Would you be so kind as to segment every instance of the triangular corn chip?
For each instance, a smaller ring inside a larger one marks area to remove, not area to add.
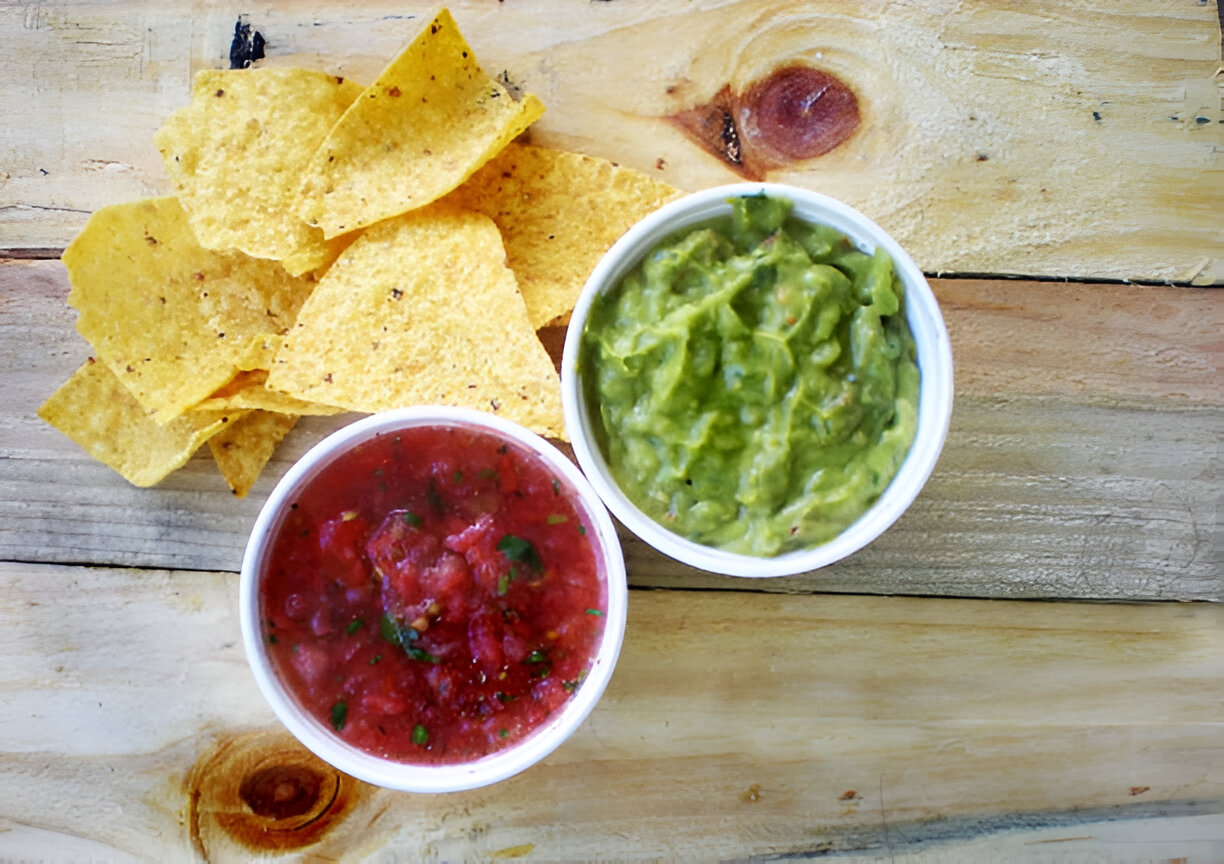
[[[476,408],[497,413],[546,435],[564,436],[557,370],[537,338],[511,271],[507,269],[500,235],[493,221],[480,214],[456,210],[440,203],[373,226],[341,255],[320,281],[272,365],[267,386],[305,400],[370,412],[416,404],[442,404]]]
[[[354,82],[305,68],[255,68],[236,70],[202,70],[195,75],[191,103],[168,117],[154,139],[195,234],[203,248],[218,250],[236,249],[254,257],[277,259],[327,255],[321,230],[304,223],[293,211],[304,168],[333,125],[364,88]]]
[[[303,183],[298,214],[310,225],[318,225],[328,239],[428,204],[456,187],[541,115],[544,106],[531,94],[516,102],[509,91],[482,70],[449,13],[444,9],[398,57],[393,61],[341,117],[314,155]]]
[[[200,247],[177,200],[166,197],[110,206],[97,211],[62,256],[72,285],[68,303],[79,311],[77,329],[143,407],[153,410],[157,422],[168,422],[233,378],[242,369],[267,368],[272,340],[292,324],[298,309],[315,284],[311,280],[290,278],[276,262],[252,258],[237,252],[214,252]]]
[[[242,418],[245,412],[213,411],[190,413],[163,425],[154,421],[148,412],[128,392],[116,376],[103,364],[91,359],[81,366],[38,410],[38,416],[85,449],[92,457],[115,470],[135,486],[153,486],[188,461],[199,447],[214,434]]]

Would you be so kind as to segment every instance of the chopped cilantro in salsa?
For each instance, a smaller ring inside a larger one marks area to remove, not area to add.
[[[309,710],[351,744],[379,756],[420,764],[453,763],[479,758],[522,738],[572,698],[573,682],[582,681],[605,625],[592,611],[605,607],[606,597],[591,546],[573,526],[583,524],[571,497],[537,458],[488,435],[456,429],[411,429],[369,441],[327,467],[299,497],[277,532],[269,570],[261,583],[262,616],[269,654],[282,679]]]

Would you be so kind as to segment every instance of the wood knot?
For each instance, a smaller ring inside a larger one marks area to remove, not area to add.
[[[826,154],[848,140],[860,126],[861,120],[857,96],[847,85],[830,72],[802,65],[787,65],[735,92],[727,84],[708,102],[670,115],[667,119],[704,149],[721,159],[738,173],[751,180],[763,180],[768,171]]]
[[[189,802],[189,826],[193,843],[206,860],[217,860],[219,853],[236,847],[259,852],[280,852],[294,850],[317,843],[355,807],[364,785],[319,760],[292,737],[280,732],[260,732],[234,736],[219,743],[215,749],[201,757],[186,777],[185,788]]]
[[[286,821],[295,817],[310,816],[318,809],[322,798],[328,798],[323,786],[333,787],[328,791],[335,793],[333,778],[326,777],[316,771],[301,765],[268,765],[257,770],[243,778],[239,786],[239,797],[250,809],[254,815],[274,821]]]

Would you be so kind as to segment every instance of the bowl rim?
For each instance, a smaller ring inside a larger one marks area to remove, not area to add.
[[[259,689],[279,720],[308,749],[325,762],[361,780],[397,791],[432,793],[463,791],[489,785],[524,771],[553,752],[585,721],[603,694],[614,670],[623,641],[627,614],[627,583],[623,555],[613,522],[601,500],[576,466],[548,441],[520,425],[480,410],[439,406],[415,406],[379,412],[349,424],[324,437],[295,462],[276,485],[256,518],[245,550],[240,573],[239,614],[245,653]],[[271,550],[271,542],[292,497],[351,446],[380,434],[409,427],[472,427],[501,439],[515,442],[538,457],[568,485],[577,507],[586,514],[591,530],[587,534],[605,578],[607,599],[603,634],[592,657],[588,676],[559,710],[519,742],[473,762],[441,765],[420,765],[381,758],[348,744],[302,709],[274,672],[260,630],[259,574]]]
[[[938,302],[925,277],[908,253],[881,227],[850,205],[810,189],[772,182],[719,185],[673,199],[629,228],[600,260],[583,287],[571,316],[563,347],[561,373],[563,408],[567,432],[579,465],[610,511],[626,528],[653,548],[687,565],[712,573],[751,578],[790,576],[823,568],[863,548],[890,527],[911,504],[933,471],[946,439],[953,405],[953,361],[948,333]],[[869,509],[836,537],[820,545],[769,557],[750,556],[700,544],[669,531],[639,510],[618,487],[593,436],[581,380],[580,361],[582,332],[595,297],[617,284],[656,244],[672,233],[731,211],[728,199],[761,195],[790,199],[797,217],[838,228],[865,252],[881,247],[893,258],[894,270],[905,281],[907,318],[916,343],[921,374],[917,426],[913,442],[895,477]]]

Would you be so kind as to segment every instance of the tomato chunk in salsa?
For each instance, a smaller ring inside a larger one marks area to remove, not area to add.
[[[485,433],[457,427],[419,427],[386,433],[359,445],[326,467],[293,502],[278,531],[260,588],[263,635],[279,677],[307,710],[352,745],[383,758],[418,764],[456,763],[481,758],[523,738],[562,706],[584,679],[602,632],[606,595],[584,518],[564,483],[533,453]]]

